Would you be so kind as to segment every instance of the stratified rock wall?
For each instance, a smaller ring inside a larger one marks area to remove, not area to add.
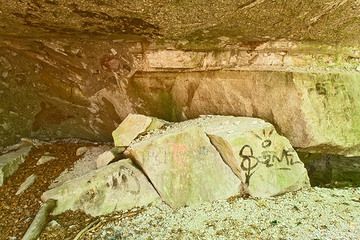
[[[360,131],[358,125],[360,114],[359,81],[360,51],[353,47],[340,47],[282,41],[261,43],[256,46],[234,46],[231,50],[199,51],[171,49],[166,45],[137,41],[99,40],[67,38],[40,40],[33,39],[23,40],[8,38],[0,43],[0,92],[0,125],[1,145],[6,145],[16,142],[21,137],[52,138],[75,137],[96,140],[110,140],[113,129],[130,113],[140,113],[154,116],[173,121],[178,121],[197,117],[203,114],[215,114],[260,117],[273,123],[281,133],[288,137],[294,146],[310,150],[355,155],[359,154]]]
[[[359,155],[359,123],[360,35],[360,4],[359,0],[293,1],[284,2],[256,0],[194,1],[130,1],[101,0],[85,1],[63,0],[25,0],[21,1],[1,1],[0,6],[0,146],[12,145],[22,137],[50,138],[76,137],[85,139],[106,141],[111,139],[111,133],[129,113],[141,113],[175,121],[196,117],[202,114],[225,114],[260,117],[272,122],[280,132],[290,139],[292,145],[311,151],[351,155]]]

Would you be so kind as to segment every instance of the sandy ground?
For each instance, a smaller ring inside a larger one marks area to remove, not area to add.
[[[93,231],[86,234],[84,239],[193,239],[298,239],[319,239],[323,240],[328,239],[360,239],[360,188],[340,189],[313,188],[309,190],[292,193],[269,199],[246,199],[236,198],[210,203],[205,203],[197,206],[187,207],[174,211],[164,204],[149,207],[139,214],[131,218],[110,221]]]

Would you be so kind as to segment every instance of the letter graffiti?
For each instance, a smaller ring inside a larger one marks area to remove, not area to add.
[[[246,176],[245,184],[249,185],[250,179],[250,178],[254,173],[256,171],[252,171],[258,164],[259,161],[253,155],[253,149],[248,145],[244,145],[240,151],[239,155],[242,157],[241,168],[245,171],[245,178]]]
[[[241,160],[240,167],[245,173],[245,183],[249,186],[251,176],[256,172],[256,168],[259,164],[263,164],[268,168],[274,167],[275,163],[284,163],[286,166],[276,168],[279,170],[291,170],[290,167],[296,164],[301,164],[301,162],[297,160],[294,156],[295,151],[291,148],[292,149],[283,149],[280,155],[276,154],[278,153],[269,149],[272,145],[270,138],[274,131],[272,128],[267,134],[265,128],[260,135],[253,132],[254,136],[260,140],[261,140],[261,147],[263,150],[259,156],[255,156],[253,148],[247,144],[242,147],[239,153]]]

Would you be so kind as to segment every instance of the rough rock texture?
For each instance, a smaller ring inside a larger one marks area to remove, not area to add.
[[[69,0],[54,0],[44,1],[24,0],[22,1],[1,1],[0,6],[1,11],[0,20],[0,34],[23,36],[44,36],[56,33],[69,34],[79,33],[103,36],[124,36],[138,35],[151,38],[188,40],[190,42],[196,41],[219,42],[229,39],[236,41],[258,41],[272,39],[287,38],[291,40],[309,40],[336,43],[340,42],[359,45],[360,21],[358,17],[360,13],[360,2],[355,0],[339,0],[307,1],[297,0],[289,2],[284,2],[257,0],[232,0],[218,1],[214,0],[176,1],[161,0],[141,1],[126,0],[121,2],[114,0],[81,1]]]
[[[52,199],[57,200],[57,205],[53,213],[59,214],[67,210],[81,210],[93,216],[101,215],[110,213],[114,211],[130,209],[137,206],[145,206],[159,199],[158,195],[146,178],[132,163],[130,160],[123,160],[109,165],[97,170],[92,171],[80,177],[68,181],[59,186],[52,189],[46,192],[42,195],[42,200],[45,201]]]
[[[80,42],[72,38],[54,38],[38,40],[34,39],[22,40],[8,38],[0,42],[0,112],[0,135],[5,137],[0,139],[0,146],[16,142],[22,135],[42,138],[77,137],[95,140],[110,140],[112,132],[129,113],[139,113],[174,121],[197,117],[201,114],[217,114],[260,117],[273,123],[283,135],[289,138],[293,146],[320,152],[324,151],[341,154],[358,154],[359,116],[359,81],[360,51],[353,47],[344,47],[283,41],[270,41],[253,45],[232,46],[228,49],[216,50],[186,51],[166,48],[167,44],[158,44],[135,41],[101,40],[94,41],[85,39]]]
[[[214,117],[209,119],[205,125],[205,130],[211,141],[223,158],[226,163],[231,167],[233,171],[242,181],[246,186],[245,188],[247,193],[254,197],[267,197],[279,195],[284,193],[298,190],[310,186],[307,172],[297,154],[287,139],[279,135],[271,124],[259,119],[247,118],[223,117]]]
[[[132,1],[98,0],[94,1],[54,0],[21,0],[0,2],[0,147],[16,143],[21,137],[52,138],[77,137],[91,140],[106,141],[111,140],[111,133],[129,113],[139,113],[174,121],[194,118],[201,114],[228,114],[263,118],[274,124],[277,129],[289,139],[293,146],[316,152],[327,152],[346,155],[359,155],[359,111],[358,80],[360,76],[360,2],[356,0],[294,1],[281,3],[277,1],[251,0],[197,1]]]
[[[237,72],[231,71],[212,72],[172,73],[144,73],[135,76],[131,84],[137,89],[138,96],[145,98],[147,105],[143,105],[142,111],[158,109],[165,105],[163,96],[166,96],[170,117],[181,118],[193,118],[203,114],[239,115],[246,116],[256,116],[272,122],[279,130],[283,134],[288,137],[293,146],[318,151],[347,154],[359,154],[360,134],[360,81],[360,73],[295,73],[259,71],[254,72],[242,71]]]
[[[32,147],[33,146],[25,146],[17,150],[0,156],[0,186],[2,186],[8,177],[9,177],[18,169],[19,165],[25,161],[26,156],[30,151]]]
[[[211,144],[203,129],[196,126],[190,126],[186,128],[176,128],[165,131],[164,133],[156,134],[131,145],[129,149],[130,155],[143,170],[150,180],[164,201],[174,208],[200,203],[206,201],[211,201],[221,199],[225,199],[232,196],[240,194],[240,180],[233,174],[231,170],[223,161],[220,155]]]

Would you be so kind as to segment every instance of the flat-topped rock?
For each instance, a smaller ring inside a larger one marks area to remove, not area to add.
[[[153,130],[154,129],[159,128],[165,124],[166,122],[162,120],[138,114],[129,114],[124,120],[112,134],[114,141],[115,146],[129,146],[132,141],[141,134],[147,131]]]
[[[179,128],[175,127],[157,134],[156,132],[133,144],[129,147],[128,152],[132,157],[141,167],[165,202],[174,208],[213,200],[224,199],[240,193],[241,183],[228,166],[225,164],[220,155],[212,145],[202,128],[190,125],[188,128]]]
[[[57,205],[52,214],[59,214],[67,210],[81,210],[88,214],[95,216],[106,214],[120,210],[127,210],[136,207],[147,205],[158,200],[159,196],[142,172],[135,167],[129,159],[125,159],[120,161],[90,172],[85,175],[68,181],[59,186],[45,192],[42,196],[43,202],[52,199],[57,200]]]
[[[19,165],[25,161],[25,158],[31,150],[32,146],[25,146],[20,148],[15,151],[10,152],[0,156],[0,186],[2,186],[6,180],[8,178],[18,169]]]

